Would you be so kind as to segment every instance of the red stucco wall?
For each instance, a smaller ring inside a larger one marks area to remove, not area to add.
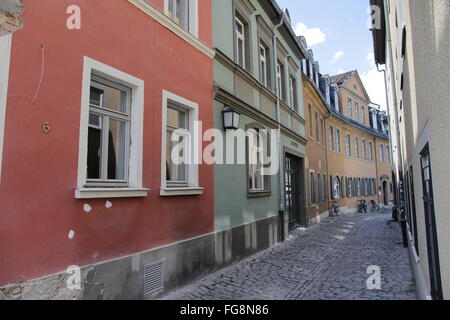
[[[25,0],[24,29],[17,31],[13,38],[5,133],[2,179],[0,186],[0,286],[62,271],[71,265],[86,265],[153,248],[213,231],[213,166],[200,166],[200,186],[205,187],[204,196],[163,198],[159,196],[161,168],[161,105],[163,88],[198,103],[204,130],[212,126],[213,75],[212,60],[153,20],[127,1],[96,0],[92,1],[47,0],[41,1]],[[143,186],[151,189],[148,198],[124,199],[75,200],[74,194],[77,178],[83,56],[87,56],[144,80],[145,85],[143,169]],[[211,14],[210,1],[202,0],[199,9],[199,38],[207,44],[211,45]],[[82,29],[73,31],[66,29],[66,8],[72,4],[80,5],[82,14]],[[41,45],[45,45],[45,68],[42,86],[35,104],[31,103],[39,81],[41,65]],[[43,122],[50,122],[51,132],[45,135],[41,129]],[[82,210],[86,202],[93,208],[89,214]],[[70,230],[75,230],[75,237],[70,241],[67,236]],[[112,208],[105,209],[106,200],[113,202]],[[154,0],[156,6],[163,7],[163,0]]]

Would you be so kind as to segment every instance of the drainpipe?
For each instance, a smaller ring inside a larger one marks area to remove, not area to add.
[[[281,226],[280,230],[281,234],[280,240],[282,241],[286,240],[287,233],[286,229],[285,216],[285,210],[284,199],[285,197],[284,182],[282,174],[282,170],[284,162],[283,155],[281,137],[281,126],[280,99],[280,94],[278,85],[277,74],[277,39],[276,32],[279,28],[284,22],[285,18],[285,14],[283,11],[282,17],[279,23],[275,26],[274,31],[273,40],[272,38],[273,64],[272,62],[273,67],[275,83],[276,107],[276,119],[278,127],[277,140],[279,159],[278,181],[279,187],[279,217]]]

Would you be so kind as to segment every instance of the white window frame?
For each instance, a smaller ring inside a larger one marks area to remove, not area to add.
[[[351,136],[350,134],[346,134],[345,138],[346,146],[346,156],[351,156]]]
[[[350,98],[348,98],[348,111],[349,117],[352,117],[353,113],[352,111],[353,105],[352,99]]]
[[[363,160],[367,160],[367,143],[365,139],[362,139],[362,145],[361,149],[362,157]]]
[[[198,38],[199,23],[198,22],[199,17],[198,12],[198,0],[185,0],[188,1],[188,9],[189,7],[188,18],[189,24],[187,29],[180,25],[179,26],[181,27]],[[176,0],[164,0],[164,14],[166,15],[172,20],[176,23],[172,16],[170,18],[169,11],[169,1],[173,1],[175,3],[173,11],[176,12]]]
[[[379,162],[384,162],[384,146],[385,145],[381,144],[379,146]]]
[[[278,61],[277,62],[277,68],[276,66],[277,74],[277,81],[278,93],[279,99],[284,101],[284,94],[285,92],[283,84],[283,77],[282,66],[284,69],[284,65]]]
[[[266,87],[268,87],[268,75],[267,52],[268,51],[266,47],[262,44],[260,42],[260,49],[259,53],[260,59],[260,65],[261,79],[261,83]]]
[[[309,174],[309,178],[310,198],[310,205],[312,206],[318,204],[318,200],[316,196],[316,185],[315,181],[316,179],[315,172],[314,170],[310,170]]]
[[[386,162],[390,162],[390,148],[389,146],[385,146],[385,156]]]
[[[372,161],[374,160],[373,147],[373,143],[369,141],[369,160]]]
[[[247,40],[245,34],[246,36],[246,24],[242,22],[242,18],[241,20],[236,14],[235,18],[235,22],[234,25],[236,40],[235,47],[236,47],[235,51],[236,57],[236,63],[242,67],[244,69],[246,69],[246,42]],[[242,56],[243,60],[242,63],[239,59],[240,56],[239,51],[239,40],[243,41],[242,42],[242,51],[243,49]],[[239,33],[236,27],[236,23],[240,24],[242,27],[242,33]]]
[[[339,175],[335,175],[332,180],[332,196],[334,200],[338,200],[341,199],[341,183],[340,179],[341,179]]]
[[[199,118],[199,104],[165,90],[163,90],[162,97],[162,130],[161,165],[161,181],[160,196],[175,196],[198,195],[202,195],[205,188],[199,187],[199,168],[198,161],[194,161],[197,159],[191,159],[190,164],[187,164],[186,174],[187,172],[187,185],[176,186],[166,180],[166,171],[167,167],[166,160],[167,134],[167,110],[169,104],[174,104],[181,107],[189,112],[189,131],[191,140],[190,147],[190,155],[195,158],[197,154],[194,150],[198,150],[199,144],[199,140],[197,126],[196,122]]]
[[[366,124],[366,117],[365,110],[365,106],[362,105],[361,107],[362,121],[363,124]]]
[[[296,89],[297,85],[297,81],[295,77],[291,74],[289,76],[290,100],[290,103],[293,110],[296,110],[297,108],[297,93]]]
[[[355,118],[358,122],[360,120],[359,111],[359,105],[356,101],[355,104]]]
[[[250,194],[251,193],[266,191],[263,159],[264,157],[264,142],[263,138],[259,132],[256,128],[251,128],[255,132],[248,137],[248,145],[247,143],[248,151],[247,149],[249,162],[248,166],[249,174],[252,178],[252,185],[248,185]],[[255,179],[259,172],[261,183],[261,187],[259,188],[256,186]],[[252,142],[257,144],[252,144]],[[253,158],[256,156],[256,159]],[[257,160],[260,159],[260,161]]]
[[[75,198],[80,199],[103,198],[142,197],[147,197],[149,189],[143,188],[142,182],[143,146],[143,128],[144,106],[144,81],[138,78],[93,59],[85,56],[83,63],[83,72],[80,123],[79,146],[79,152],[77,186],[75,190]],[[94,75],[127,87],[131,89],[131,114],[130,135],[133,142],[130,146],[129,151],[128,179],[127,186],[121,187],[87,187],[87,179],[86,174],[87,162],[90,95],[91,81]]]
[[[93,74],[91,79],[91,87],[104,91],[108,88],[119,90],[126,93],[126,111],[115,111],[102,106],[102,99],[99,105],[90,105],[90,114],[93,113],[97,115],[103,123],[99,126],[88,124],[88,128],[95,128],[99,129],[103,128],[101,140],[102,140],[101,157],[101,171],[99,179],[87,179],[85,187],[98,187],[103,186],[107,187],[128,186],[129,164],[129,147],[131,144],[130,130],[131,118],[131,89],[115,82]],[[125,142],[127,145],[124,151],[124,179],[107,179],[108,167],[109,137],[108,137],[110,121],[109,120],[119,121],[125,123]]]
[[[340,129],[338,128],[336,128],[336,151],[339,153],[341,153],[342,149],[341,148],[341,142]]]
[[[9,75],[10,60],[11,52],[12,34],[9,33],[0,37],[0,182],[1,184],[2,170],[3,147],[4,137],[4,132],[6,112]]]
[[[329,147],[331,152],[335,151],[335,148],[334,143],[335,145],[334,138],[334,130],[333,126],[330,125],[329,128],[329,142],[330,146]]]
[[[360,159],[359,148],[359,138],[355,136],[354,139],[354,157],[358,159],[359,157]]]
[[[318,188],[318,203],[324,202],[323,201],[323,192],[322,179],[322,175],[320,172],[317,174]]]

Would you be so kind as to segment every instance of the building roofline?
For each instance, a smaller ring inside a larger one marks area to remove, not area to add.
[[[300,52],[302,56],[302,58],[306,58],[307,54],[304,49],[293,29],[290,23],[284,19],[283,24],[291,39],[295,44]],[[276,0],[261,0],[270,4],[274,10],[277,16],[277,18],[281,20],[284,16],[284,12],[279,6]]]

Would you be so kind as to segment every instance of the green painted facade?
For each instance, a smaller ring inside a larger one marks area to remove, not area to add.
[[[214,127],[223,131],[222,112],[225,105],[229,105],[241,112],[240,128],[246,129],[249,124],[256,123],[267,129],[274,129],[278,128],[277,117],[277,101],[275,93],[275,78],[272,57],[272,33],[281,18],[270,0],[213,0],[213,47],[217,49],[214,65],[214,76],[216,87],[216,94],[214,104]],[[247,165],[225,165],[215,164],[215,230],[225,230],[278,215],[280,200],[280,189],[277,174],[270,177],[270,193],[260,197],[249,196],[247,188]],[[280,103],[281,142],[285,151],[304,158],[306,152],[305,127],[303,101],[303,90],[301,72],[301,60],[303,56],[294,39],[287,30],[290,26],[286,23],[276,32],[277,40],[277,58],[284,66],[285,101]],[[234,24],[236,12],[245,19],[247,31],[248,49],[248,67],[245,71],[235,63],[235,33]],[[268,88],[264,87],[260,81],[259,53],[260,41],[269,47],[270,62],[270,72]],[[290,102],[289,85],[289,75],[295,79],[296,103]],[[304,191],[304,180],[301,186]]]

